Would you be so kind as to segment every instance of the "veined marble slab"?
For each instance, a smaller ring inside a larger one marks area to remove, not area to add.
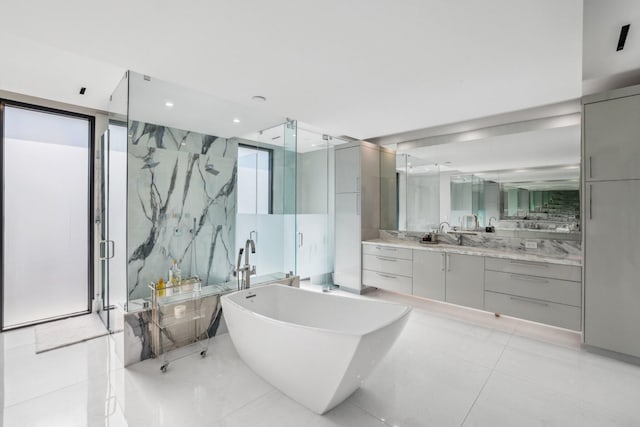
[[[485,236],[463,235],[463,243],[468,242],[472,237],[479,246],[457,245],[453,244],[456,235],[451,234],[439,237],[445,242],[431,245],[420,244],[417,236],[408,236],[404,238],[400,238],[391,234],[398,232],[380,231],[381,238],[362,242],[364,244],[381,245],[430,251],[456,253],[460,254],[484,256],[525,261],[544,262],[566,265],[581,266],[582,260],[579,242],[571,241],[543,240],[504,238],[489,238]],[[524,241],[536,241],[538,248],[534,249],[527,249]]]
[[[148,285],[162,277],[166,280],[172,260],[176,259],[181,268],[183,277],[198,275],[203,281],[203,285],[226,282],[230,279],[234,267],[236,203],[237,144],[232,140],[146,123],[132,122],[129,129],[128,159],[127,278],[129,300],[150,296]]]

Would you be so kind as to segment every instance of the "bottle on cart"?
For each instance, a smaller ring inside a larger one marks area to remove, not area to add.
[[[165,296],[165,285],[164,281],[162,277],[160,277],[157,283],[156,288],[157,292],[157,296],[161,297]]]
[[[173,288],[175,293],[180,293],[181,281],[181,271],[179,267],[178,268],[177,260],[173,259],[173,264],[169,272],[169,276],[171,285]]]

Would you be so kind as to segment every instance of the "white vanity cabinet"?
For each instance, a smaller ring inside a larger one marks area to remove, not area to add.
[[[484,300],[484,310],[574,330],[581,330],[581,311],[582,299],[581,268],[577,266],[494,258],[486,256],[485,261],[484,281],[485,285]]]
[[[412,267],[413,253],[411,249],[401,248],[379,245],[373,245],[363,244],[362,279],[363,285],[379,288],[395,292],[407,294],[412,294]]]
[[[640,85],[588,96],[583,99],[583,198],[584,293],[584,340],[586,344],[629,355],[640,357],[640,218],[640,95]]]
[[[445,301],[446,254],[443,252],[436,252],[420,250],[414,250],[412,267],[413,275],[413,295],[441,301]]]
[[[335,148],[335,245],[334,282],[343,288],[359,294],[362,290],[361,263],[361,242],[378,236],[380,225],[380,152],[382,148],[374,144],[361,141],[341,145]]]
[[[484,257],[473,255],[452,254],[446,253],[446,294],[445,301],[451,303],[479,309],[484,309],[484,282],[483,278],[484,266]]]
[[[640,95],[626,96],[615,99],[596,99],[584,105],[584,149],[585,177],[586,181],[601,180],[640,179],[640,116]]]
[[[413,295],[428,298],[479,309],[483,309],[483,286],[484,256],[466,255],[432,251],[414,250],[413,261]]]

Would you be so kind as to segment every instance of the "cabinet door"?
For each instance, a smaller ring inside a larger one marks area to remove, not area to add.
[[[640,179],[640,125],[640,95],[609,100],[585,105],[584,110],[585,166],[585,178],[589,180]]]
[[[335,193],[345,193],[360,192],[360,147],[357,146],[335,150]]]
[[[452,303],[474,308],[484,309],[484,257],[470,255],[450,254],[446,254],[446,302]]]
[[[346,193],[344,194],[336,194],[335,201],[335,253],[334,280],[337,285],[359,291],[361,288],[360,272],[361,268],[361,244],[360,197],[360,193]]]
[[[584,335],[586,344],[640,357],[640,227],[640,180],[590,183],[586,186],[587,196],[585,214],[585,310]]]
[[[413,250],[413,295],[443,301],[445,300],[445,279],[446,257],[445,252],[430,252],[422,250]]]
[[[370,239],[378,237],[380,226],[380,162],[378,150],[363,146],[360,150],[361,159],[360,172],[362,202],[362,217],[363,239]]]

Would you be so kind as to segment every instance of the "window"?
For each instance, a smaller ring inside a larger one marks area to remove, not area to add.
[[[273,214],[272,190],[273,186],[273,150],[244,144],[239,144],[238,149],[238,214]]]

